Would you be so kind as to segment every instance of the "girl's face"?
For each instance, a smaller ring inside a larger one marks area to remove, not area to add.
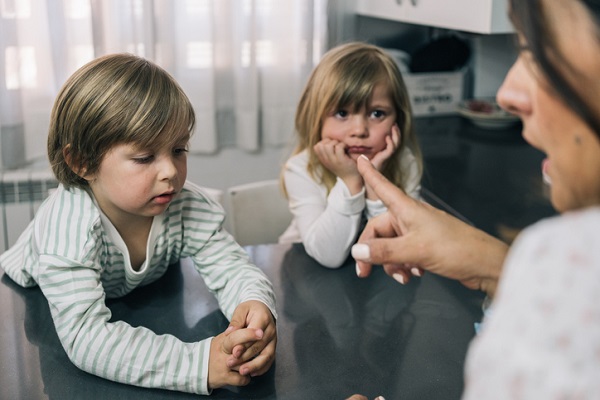
[[[545,81],[528,51],[524,49],[509,72],[497,95],[497,100],[503,108],[518,115],[523,120],[523,136],[533,146],[539,149],[547,155],[542,165],[543,172],[550,180],[551,201],[556,209],[561,212],[600,204],[600,141],[594,132],[551,89],[552,83]],[[558,32],[558,49],[572,69],[561,71],[583,95],[586,100],[600,112],[600,106],[597,96],[600,91],[600,52],[595,38],[593,25],[578,2],[570,2],[566,5],[554,0],[545,0],[545,6],[549,13],[548,19]],[[527,43],[521,43],[526,49]]]
[[[175,147],[165,147],[158,150],[147,149],[131,144],[119,144],[113,147],[104,157],[96,174],[84,177],[88,180],[91,189],[100,207],[103,211],[116,226],[121,223],[132,222],[140,218],[151,218],[165,211],[170,203],[182,188],[187,176],[187,146],[189,137],[186,133]]]
[[[393,102],[385,85],[377,83],[366,107],[357,110],[343,109],[335,110],[324,118],[320,139],[331,139],[344,144],[348,155],[355,160],[363,153],[370,159],[386,147],[386,137],[391,135],[392,128],[396,122],[397,117]]]

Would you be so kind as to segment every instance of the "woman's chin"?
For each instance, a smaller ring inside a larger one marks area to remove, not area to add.
[[[555,187],[550,187],[550,201],[553,207],[556,211],[560,213],[564,213],[570,211],[574,211],[580,209],[585,208],[586,205],[574,200],[571,196],[565,196],[558,191],[557,191]]]

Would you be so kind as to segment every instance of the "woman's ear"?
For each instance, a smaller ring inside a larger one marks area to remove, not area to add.
[[[71,144],[67,144],[63,149],[63,156],[66,163],[69,167],[75,174],[88,181],[94,178],[88,175],[86,167],[81,165],[72,157],[71,150]]]

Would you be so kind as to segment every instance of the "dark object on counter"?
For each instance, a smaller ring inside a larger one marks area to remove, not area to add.
[[[432,41],[417,49],[411,56],[411,60],[409,68],[412,73],[453,71],[460,70],[469,60],[471,53],[470,48],[465,41],[455,36],[447,36]]]

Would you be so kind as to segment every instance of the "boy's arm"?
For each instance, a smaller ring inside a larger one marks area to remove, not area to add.
[[[224,210],[218,203],[211,199],[194,192],[194,185],[188,185],[189,192],[184,193],[185,197],[180,205],[183,230],[180,234],[183,238],[183,244],[180,258],[190,257],[196,269],[201,275],[208,288],[215,296],[224,315],[230,320],[237,306],[243,302],[254,300],[264,303],[269,309],[274,317],[277,317],[274,291],[272,284],[266,276],[259,268],[252,264],[246,252],[223,227],[225,216]]]
[[[71,361],[79,368],[89,373],[114,381],[144,387],[183,391],[200,394],[210,394],[207,381],[211,338],[195,343],[185,343],[171,335],[158,335],[143,327],[133,327],[122,321],[108,322],[112,314],[105,304],[105,294],[101,283],[99,270],[92,265],[78,265],[74,261],[56,257],[43,256],[38,284],[48,300],[58,335]]]
[[[230,321],[237,306],[242,303],[252,300],[256,300],[265,304],[275,318],[277,317],[275,296],[272,284],[265,274],[257,267],[250,262],[248,255],[234,240],[232,236],[223,229],[214,233],[198,252],[191,256],[196,268],[203,278],[207,286],[215,296],[222,311]]]

